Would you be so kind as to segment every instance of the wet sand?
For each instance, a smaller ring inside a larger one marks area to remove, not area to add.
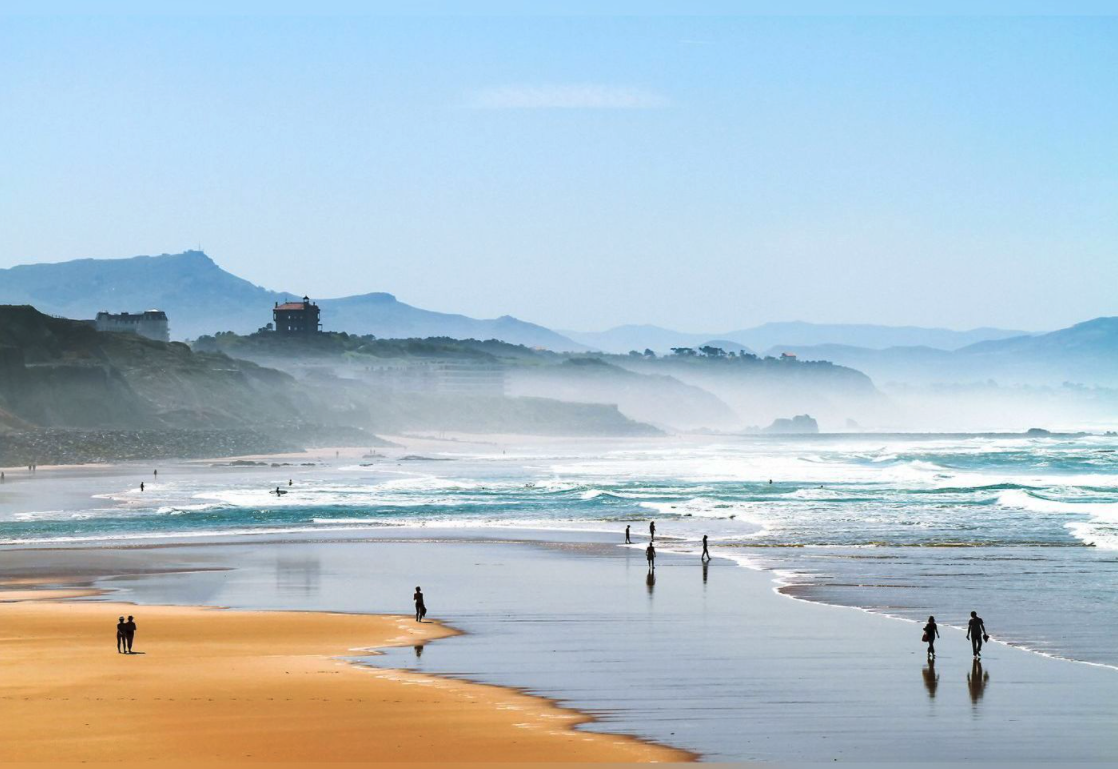
[[[589,717],[538,698],[506,689],[354,664],[344,658],[368,654],[371,647],[406,646],[411,649],[455,633],[438,623],[417,623],[411,617],[299,612],[249,612],[196,608],[48,600],[71,596],[67,591],[21,587],[0,594],[0,667],[0,761],[183,761],[198,762],[289,761],[563,761],[584,762],[683,761],[690,755],[630,738],[574,731]],[[140,625],[132,656],[115,651],[115,617],[135,613]]]
[[[333,533],[328,541],[229,538],[208,543],[125,550],[5,551],[0,559],[12,563],[79,562],[92,555],[132,566],[126,577],[93,581],[116,598],[146,604],[221,605],[244,609],[294,609],[388,613],[406,611],[414,584],[422,583],[431,615],[467,633],[423,648],[421,657],[410,647],[389,647],[369,664],[526,690],[597,718],[582,730],[625,734],[689,750],[715,761],[1107,761],[1118,755],[1112,715],[1118,710],[1118,671],[1051,659],[1000,644],[988,646],[977,669],[960,630],[943,626],[936,665],[927,665],[919,625],[859,611],[792,600],[774,593],[771,573],[749,571],[717,557],[704,571],[696,558],[661,554],[654,583],[648,584],[642,549],[618,547],[598,535],[550,531],[428,530],[383,532],[381,538]],[[996,638],[999,617],[984,614]],[[199,570],[173,573],[168,567]]]

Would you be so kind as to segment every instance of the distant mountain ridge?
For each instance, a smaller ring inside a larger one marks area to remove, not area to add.
[[[624,325],[602,332],[560,331],[566,336],[593,348],[609,352],[621,353],[649,348],[662,353],[673,347],[702,345],[714,340],[724,340],[752,350],[766,350],[779,346],[828,345],[843,345],[874,349],[916,346],[930,347],[945,350],[956,350],[978,342],[1027,336],[1029,332],[994,328],[980,328],[962,331],[948,329],[907,326],[900,327],[866,324],[819,324],[798,321],[767,323],[756,327],[715,333],[697,333],[683,332],[652,325]]]
[[[222,331],[249,333],[270,322],[273,303],[303,294],[268,290],[225,271],[201,250],[178,253],[117,259],[84,259],[59,263],[24,265],[0,270],[0,304],[29,304],[48,314],[78,319],[94,317],[98,311],[134,312],[157,307],[169,315],[172,339],[185,339]],[[498,339],[515,344],[561,350],[582,350],[586,347],[544,327],[507,316],[494,319],[479,319],[425,310],[402,303],[389,293],[372,293],[333,299],[318,299],[324,328],[386,338],[444,336],[455,338]]]
[[[856,368],[868,374],[880,383],[899,382],[914,384],[969,382],[993,380],[1001,384],[1059,385],[1065,382],[1097,385],[1118,386],[1118,317],[1101,317],[1048,333],[983,341],[952,351],[917,346],[888,348],[879,350],[853,346],[821,345],[791,346],[801,359],[820,359]]]

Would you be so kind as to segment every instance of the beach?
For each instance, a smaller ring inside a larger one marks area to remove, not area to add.
[[[370,647],[406,646],[411,650],[454,634],[446,627],[408,617],[299,612],[241,612],[185,607],[61,602],[63,591],[0,590],[0,681],[0,761],[129,762],[252,762],[329,761],[333,762],[530,761],[681,761],[688,754],[626,738],[573,731],[588,718],[542,699],[506,689],[352,664],[345,658],[369,654]],[[142,617],[134,654],[116,654],[113,649],[113,616],[135,613]]]
[[[223,718],[203,690],[221,691],[221,676],[199,675],[183,658],[224,671],[232,658],[250,674],[235,685],[276,709],[241,726],[264,744],[267,730],[314,716],[320,694],[286,694],[293,659],[344,683],[330,703],[329,728],[383,720],[375,708],[396,700],[395,685],[422,682],[441,694],[408,711],[426,745],[458,760],[667,761],[1109,761],[1118,753],[1111,717],[1118,707],[1118,670],[1089,658],[1110,652],[1100,640],[1112,626],[1102,599],[1073,626],[1052,595],[1083,602],[1102,594],[1112,560],[1104,549],[1072,545],[1059,517],[1024,519],[1029,536],[967,547],[913,546],[911,528],[898,526],[898,540],[867,547],[848,541],[854,523],[844,524],[841,546],[770,544],[782,521],[820,516],[830,528],[838,506],[905,512],[925,494],[950,515],[1002,530],[1015,520],[996,503],[1005,489],[986,490],[987,469],[971,491],[960,491],[958,473],[896,502],[895,481],[881,492],[860,478],[856,489],[837,487],[818,460],[803,464],[812,475],[797,482],[723,481],[728,466],[661,444],[566,448],[502,445],[445,446],[434,440],[376,458],[320,452],[304,467],[294,456],[254,466],[165,464],[142,498],[132,483],[153,473],[140,466],[61,469],[6,485],[9,543],[0,550],[0,602],[0,614],[39,633],[65,624],[74,631],[45,637],[60,667],[91,671],[89,683],[55,686],[53,656],[34,654],[6,633],[0,656],[13,660],[20,680],[46,702],[130,683],[121,670],[158,671],[180,695],[151,709],[188,707],[203,729]],[[959,627],[969,607],[980,609],[994,639],[977,665]],[[29,758],[48,741],[19,742],[54,726],[45,708],[22,712],[17,743]],[[415,584],[422,585],[434,623],[422,625],[422,644],[402,633]],[[140,627],[135,658],[115,654],[112,629],[121,614],[136,614]],[[933,606],[943,634],[934,664],[927,660],[918,622]],[[492,742],[470,742],[454,730],[482,708],[495,712],[484,728]],[[657,569],[650,575],[643,552],[649,517],[657,518]],[[328,739],[376,752],[378,735],[343,736],[325,729]],[[764,446],[765,458],[779,451],[821,456],[814,443]],[[701,565],[694,534],[711,530],[714,562]],[[755,461],[742,471],[766,476],[797,465]],[[281,499],[266,493],[282,475],[292,474],[292,492]],[[624,523],[631,522],[635,545],[623,546]],[[964,494],[995,501],[965,508]],[[1082,655],[1075,662],[1028,648]],[[491,752],[515,740],[516,754]],[[167,750],[187,749],[170,733]],[[333,646],[316,649],[325,628]],[[461,685],[477,700],[454,699]]]

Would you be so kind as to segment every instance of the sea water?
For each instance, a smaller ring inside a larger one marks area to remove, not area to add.
[[[156,479],[137,467],[135,482],[123,482],[119,473],[56,478],[57,503],[36,505],[31,483],[44,484],[46,476],[0,487],[0,543],[31,545],[190,539],[216,535],[315,534],[387,527],[486,530],[525,528],[609,532],[619,539],[628,524],[637,548],[648,540],[648,521],[655,520],[661,549],[697,555],[701,537],[708,534],[713,555],[749,568],[769,570],[775,588],[793,598],[848,605],[920,621],[932,613],[943,624],[961,624],[970,610],[978,610],[998,639],[1054,656],[1118,667],[1118,648],[1110,642],[1118,627],[1118,438],[1107,436],[1042,437],[970,436],[822,436],[798,438],[682,438],[620,443],[604,441],[509,450],[491,446],[448,445],[448,450],[409,458],[372,457],[303,467],[215,468],[168,467]]]

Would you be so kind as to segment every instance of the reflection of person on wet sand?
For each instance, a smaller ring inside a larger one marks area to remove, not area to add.
[[[702,561],[702,569],[703,583],[706,584],[708,580],[709,565],[709,561]]]
[[[976,657],[972,663],[972,668],[967,678],[969,694],[973,704],[977,704],[984,694],[984,691],[989,679],[989,674],[983,670],[982,662]]]
[[[424,648],[422,644],[414,646],[414,652],[417,659],[421,658],[423,652],[423,648]]]
[[[927,690],[929,697],[934,699],[938,685],[939,676],[935,669],[935,661],[934,657],[930,657],[922,671],[924,684]]]
[[[653,545],[650,543],[646,549],[646,556],[650,573],[655,567],[655,560],[656,554]]]
[[[655,584],[655,572],[651,569],[646,576],[646,584],[650,595],[652,594]]]

